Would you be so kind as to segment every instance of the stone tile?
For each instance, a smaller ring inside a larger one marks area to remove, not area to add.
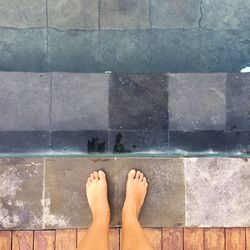
[[[52,130],[105,130],[109,128],[108,97],[109,99],[109,75],[105,74],[89,74],[53,73],[52,78]]]
[[[0,75],[0,130],[33,130],[31,131],[40,130],[49,130],[50,103],[50,75],[45,73],[36,74],[34,73],[1,72]]]
[[[227,103],[227,130],[236,131],[240,131],[244,130],[249,131],[250,129],[250,77],[250,73],[238,74],[228,74],[227,77],[226,93]]]
[[[150,27],[149,16],[149,1],[140,0],[126,1],[104,0],[101,3],[101,10],[100,14],[101,22],[101,29],[109,29],[113,30],[116,29],[120,30],[127,29],[144,29]]]
[[[152,63],[149,72],[200,72],[201,68],[200,62],[201,38],[199,29],[169,29],[167,30],[154,30],[150,31],[151,39]]]
[[[250,132],[248,131],[240,131],[236,132],[230,132],[226,133],[226,152],[232,152],[250,153]]]
[[[193,158],[185,159],[186,194],[186,214],[187,226],[214,227],[236,227],[238,226],[245,227],[250,225],[250,192],[249,188],[250,168],[250,163],[249,159],[225,158]]]
[[[116,205],[116,187],[115,180],[116,173],[114,160],[102,158],[103,159],[87,158],[55,158],[46,160],[46,171],[45,210],[44,214],[45,228],[75,228],[88,227],[92,219],[85,192],[85,183],[90,173],[100,169],[104,170],[107,176],[109,187],[109,198],[111,206],[111,213],[112,220],[111,225],[115,225],[117,222],[115,211]]]
[[[118,212],[122,207],[125,196],[125,187],[128,173],[130,169],[134,168],[143,172],[147,178],[148,182],[149,182],[148,193],[146,197],[144,205],[141,212],[140,220],[143,226],[148,227],[180,226],[185,224],[185,215],[184,207],[185,199],[183,165],[183,160],[175,158],[158,159],[140,158],[118,158],[116,161],[117,169],[117,173],[119,181],[118,190]]]
[[[43,216],[42,200],[43,188],[43,159],[0,159],[0,180],[1,184],[0,189],[0,229],[8,230],[13,229],[21,229],[23,230],[42,229],[43,223],[42,215]]]
[[[46,0],[35,0],[31,1],[27,0],[11,0],[9,1],[1,1],[0,16],[0,26],[5,27],[19,28],[38,27],[45,27],[46,25]]]
[[[170,130],[182,130],[186,131],[199,130],[223,130],[225,127],[225,90],[226,74],[171,74],[169,78],[169,113]]]
[[[62,0],[48,0],[48,18],[49,26],[63,30],[74,29],[80,29],[89,30],[98,29],[98,0],[72,0],[68,1]]]
[[[194,28],[199,27],[199,20],[201,15],[200,10],[200,0],[188,0],[183,2],[179,1],[151,0],[151,8],[150,12],[152,27],[155,28]]]
[[[52,132],[52,149],[56,151],[64,152],[68,152],[73,153],[71,152],[86,153],[103,153],[108,151],[108,131],[84,130],[86,131],[56,131]]]
[[[194,131],[190,132],[178,131],[170,131],[169,134],[169,146],[171,150],[182,150],[192,152],[212,151],[219,152],[224,152],[225,150],[225,135],[223,131]]]
[[[46,50],[46,29],[14,29],[0,28],[0,55],[1,53],[0,62],[0,71],[19,71],[40,72],[47,71]]]
[[[50,71],[76,72],[99,72],[99,67],[98,50],[99,44],[97,31],[76,31],[74,30],[65,32],[57,31],[53,29],[49,29],[49,51]]]
[[[168,128],[168,76],[164,74],[148,74],[144,75],[122,74],[112,74],[110,82],[109,111],[110,115],[110,126],[112,129],[125,130],[143,130],[160,129],[164,130]]]
[[[150,39],[149,32],[141,30],[135,30],[133,31],[102,31],[101,34],[100,52],[101,56],[101,68],[102,72],[106,71],[135,73],[147,72],[151,72],[151,66]]]

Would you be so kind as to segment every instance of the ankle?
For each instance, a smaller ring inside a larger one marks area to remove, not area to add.
[[[97,223],[101,225],[109,225],[110,223],[110,216],[108,215],[106,216],[93,216],[93,223]]]

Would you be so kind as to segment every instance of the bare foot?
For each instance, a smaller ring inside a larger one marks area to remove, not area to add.
[[[92,212],[93,218],[93,220],[97,220],[96,219],[109,223],[110,219],[110,210],[107,195],[107,183],[105,173],[102,171],[97,171],[99,172],[94,171],[89,177],[86,183],[86,192],[89,205]]]
[[[138,219],[141,208],[144,202],[144,201],[147,191],[148,184],[146,178],[143,173],[142,173],[133,169],[128,173],[128,176],[126,188],[126,196],[123,208],[123,219],[126,218],[133,218]]]

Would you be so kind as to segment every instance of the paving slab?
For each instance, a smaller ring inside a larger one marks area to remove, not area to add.
[[[214,227],[238,227],[236,226],[246,227],[250,225],[250,188],[249,184],[250,174],[250,163],[249,159],[225,158],[195,158],[191,159],[185,159],[186,196],[186,216],[187,226]]]
[[[125,197],[125,188],[128,172],[132,169],[141,170],[147,178],[149,184],[148,191],[140,216],[140,221],[144,227],[156,227],[163,226],[167,227],[178,226],[183,226],[185,223],[185,213],[184,209],[185,199],[184,174],[184,169],[183,160],[179,158],[179,159],[168,158],[164,159],[132,158],[116,158],[117,174],[119,182],[118,187],[118,213],[120,213]],[[121,221],[120,215],[119,217]]]
[[[50,74],[44,73],[35,74],[37,73],[9,72],[1,72],[0,75],[0,130],[36,131],[43,130],[49,130],[50,104]]]
[[[52,73],[52,130],[107,130],[109,126],[108,100],[109,98],[109,74],[94,74],[60,73]]]
[[[34,229],[42,229],[43,225],[43,209],[42,205],[43,191],[43,159],[16,159],[0,159],[0,180],[1,184],[0,189],[0,229],[8,230],[13,229],[31,230]]]
[[[88,177],[94,171],[102,169],[106,173],[109,186],[109,199],[112,213],[111,216],[111,225],[115,225],[117,222],[115,211],[116,205],[116,172],[114,160],[102,158],[103,159],[88,158],[62,158],[58,159],[54,158],[55,159],[47,159],[45,164],[46,168],[45,179],[45,200],[44,221],[46,229],[65,228],[85,228],[89,226],[92,218],[90,209],[87,202],[85,184]]]
[[[170,74],[169,79],[169,114],[170,130],[177,130],[190,131],[195,130],[221,130],[225,129],[225,107],[226,103],[225,98],[225,90],[226,74],[220,73],[222,74]]]
[[[240,131],[236,132],[227,132],[226,135],[226,152],[233,152],[250,153],[250,132],[248,131]]]

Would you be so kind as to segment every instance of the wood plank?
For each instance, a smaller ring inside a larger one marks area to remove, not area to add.
[[[55,248],[55,231],[35,231],[34,234],[34,250],[54,250]]]
[[[12,237],[12,250],[33,250],[33,231],[14,231]]]
[[[223,228],[212,228],[208,229],[204,229],[204,238],[205,250],[224,250],[225,248],[225,232]]]
[[[148,238],[154,249],[155,250],[161,250],[161,238],[162,232],[160,228],[145,228],[143,229],[145,233]]]
[[[202,250],[204,249],[203,234],[203,229],[201,228],[185,228],[184,231],[184,249],[187,250]]]
[[[76,248],[76,230],[56,230],[56,250],[75,250]]]
[[[0,250],[11,250],[11,232],[9,231],[0,231]]]
[[[246,237],[246,232],[245,228],[227,228],[226,231],[226,250],[245,250],[246,246],[246,240],[245,235]]]
[[[163,228],[162,235],[162,250],[183,250],[183,229],[181,228]]]
[[[246,250],[250,250],[250,228],[246,228]]]

